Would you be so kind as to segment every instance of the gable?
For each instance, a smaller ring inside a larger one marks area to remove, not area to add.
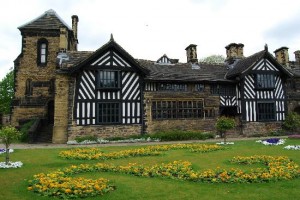
[[[277,66],[273,65],[268,59],[261,59],[252,69],[252,71],[274,71],[279,72],[279,68],[278,70]]]
[[[145,75],[149,73],[149,70],[146,69],[142,67],[139,63],[135,61],[136,60],[111,38],[111,40],[86,58],[82,61],[69,69],[70,74],[71,73],[76,73],[85,69],[94,69],[92,70],[101,69],[110,69],[124,71],[134,71],[138,73],[138,74]]]
[[[111,67],[122,68],[132,68],[131,64],[127,63],[129,62],[125,60],[127,59],[125,58],[117,52],[113,50],[108,50],[107,52],[103,52],[103,54],[99,56],[96,60],[91,63],[91,66],[93,66],[97,68],[101,68],[109,66]]]

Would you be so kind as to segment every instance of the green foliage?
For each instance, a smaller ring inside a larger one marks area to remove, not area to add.
[[[11,101],[12,101],[14,93],[14,73],[12,69],[10,72],[6,74],[6,75],[0,82],[0,113],[5,114],[9,114],[10,112]]]
[[[10,163],[9,162],[9,147],[12,142],[18,140],[16,139],[20,138],[21,134],[17,129],[11,126],[4,126],[6,127],[2,127],[0,131],[0,139],[5,146],[6,152],[6,164]]]
[[[97,137],[92,135],[87,135],[89,136],[77,136],[75,139],[75,141],[79,143],[85,141],[85,140],[92,141],[97,141],[98,138]]]
[[[213,55],[200,59],[200,62],[202,62],[216,64],[224,63],[225,59],[225,57],[221,55]]]
[[[214,134],[206,132],[185,131],[179,131],[175,130],[177,131],[160,132],[149,135],[149,137],[159,139],[162,141],[175,141],[192,140],[203,140],[207,139],[214,138]]]
[[[222,116],[218,118],[215,126],[217,130],[221,135],[224,139],[224,143],[226,143],[226,135],[227,137],[226,133],[228,130],[233,129],[236,125],[235,120],[232,118],[227,117],[223,116]]]
[[[286,117],[286,118],[283,124],[283,128],[290,131],[296,131],[300,126],[300,115],[294,112],[290,112]]]
[[[218,132],[223,133],[235,127],[235,120],[232,118],[227,117],[223,116],[222,116],[218,118],[216,124],[216,128]]]
[[[20,127],[21,137],[18,139],[22,142],[28,142],[28,132],[32,125],[34,124],[35,120],[31,120],[27,122],[20,126],[22,127]]]

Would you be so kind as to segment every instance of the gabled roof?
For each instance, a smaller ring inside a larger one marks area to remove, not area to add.
[[[132,56],[117,43],[115,41],[111,35],[111,37],[110,41],[105,44],[97,50],[94,52],[68,52],[67,54],[71,55],[69,61],[63,62],[63,65],[68,66],[72,66],[67,68],[60,70],[60,72],[75,73],[79,71],[82,68],[88,65],[96,59],[102,54],[108,50],[113,50],[117,52],[123,56],[133,67],[144,74],[149,74],[149,71],[141,66],[140,65]]]
[[[232,78],[245,73],[250,70],[262,59],[266,58],[270,60],[280,71],[284,73],[288,76],[292,76],[292,74],[286,68],[279,64],[276,60],[268,51],[267,46],[265,49],[250,56],[242,59],[238,60],[227,73],[226,76],[226,78]]]
[[[200,66],[197,69],[193,67],[191,63],[177,63],[172,65],[166,64],[158,64],[154,61],[145,60],[139,59],[138,62],[144,67],[148,69],[151,73],[144,79],[151,81],[162,81],[169,82],[167,81],[190,82],[208,81],[213,82],[231,82],[233,81],[224,79],[226,72],[228,71],[225,65],[215,64],[201,63],[197,64]]]
[[[72,30],[57,14],[54,10],[50,9],[40,16],[23,25],[17,28],[20,30],[27,29],[42,29],[46,30],[53,29],[58,29],[58,30],[63,26],[69,29],[70,30]]]

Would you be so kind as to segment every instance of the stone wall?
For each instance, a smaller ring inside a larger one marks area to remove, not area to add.
[[[282,125],[282,122],[246,122],[248,123],[243,123],[243,133],[242,131],[243,136],[248,136],[266,136],[272,132],[275,132],[281,129]]]
[[[55,87],[56,94],[55,96],[54,117],[53,137],[52,140],[53,143],[66,143],[67,141],[68,117],[68,111],[69,105],[68,101],[69,87],[69,81],[70,77],[66,75],[57,74],[56,78]]]
[[[11,124],[14,126],[18,126],[19,124],[19,120],[26,119],[33,119],[38,117],[43,118],[45,117],[47,112],[47,107],[45,106],[41,106],[43,107],[14,107],[13,111],[12,112]]]
[[[68,131],[68,141],[73,140],[77,137],[88,136],[95,136],[99,138],[120,137],[124,137],[134,135],[140,135],[141,133],[141,125],[96,125],[84,126],[80,126],[72,125],[74,126],[69,126]]]

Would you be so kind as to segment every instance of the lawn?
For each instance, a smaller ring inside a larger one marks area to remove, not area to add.
[[[0,192],[0,200],[54,199],[53,198],[37,196],[37,194],[27,190],[28,184],[28,180],[32,179],[34,175],[42,172],[47,173],[72,165],[77,165],[82,163],[93,164],[101,162],[109,164],[120,165],[126,165],[129,163],[134,163],[148,165],[171,162],[175,160],[190,161],[194,170],[201,171],[208,169],[214,169],[218,166],[225,169],[238,168],[245,170],[251,170],[251,168],[264,168],[264,165],[256,164],[244,166],[230,163],[229,160],[236,156],[268,155],[273,156],[287,156],[300,166],[300,150],[284,150],[283,146],[294,144],[300,145],[300,140],[287,139],[285,145],[275,146],[265,146],[254,141],[236,141],[234,145],[230,145],[227,149],[216,151],[203,153],[191,152],[187,150],[172,150],[164,152],[162,155],[156,156],[135,157],[101,161],[97,160],[68,160],[58,157],[59,153],[67,149],[36,149],[16,150],[11,155],[11,161],[22,161],[24,164],[22,168],[14,169],[0,169],[0,179],[1,183]],[[252,199],[278,199],[282,200],[287,199],[299,199],[300,193],[300,177],[292,180],[284,180],[275,182],[263,183],[204,183],[156,177],[155,178],[139,177],[125,174],[110,172],[101,172],[93,173],[92,172],[76,175],[94,179],[102,177],[110,180],[112,184],[116,186],[116,190],[102,196],[84,198],[88,200],[93,199],[140,199],[181,199]],[[141,148],[141,146],[132,146],[122,147],[102,147],[103,152],[113,152],[128,149]],[[4,155],[0,155],[0,160],[4,162]]]

